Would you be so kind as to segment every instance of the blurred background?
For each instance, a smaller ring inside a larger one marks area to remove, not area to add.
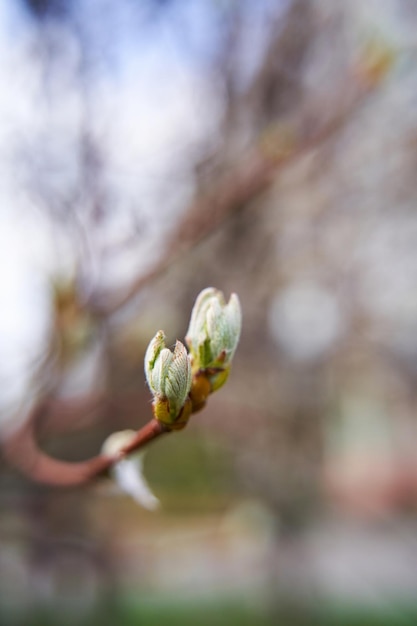
[[[417,418],[417,155],[417,4],[411,0],[332,1],[328,0],[1,0],[0,15],[0,438],[2,445],[0,484],[0,622],[6,624],[415,624],[417,619]],[[164,329],[170,343],[184,338],[194,297],[206,286],[240,294],[244,327],[229,381],[184,430],[150,444],[143,470],[162,507],[154,513],[143,509],[106,478],[78,488],[52,487],[33,481],[24,434],[32,423],[41,448],[60,460],[77,461],[97,455],[106,436],[117,430],[140,427],[151,418],[150,396],[144,382],[143,359],[147,343],[158,329]]]

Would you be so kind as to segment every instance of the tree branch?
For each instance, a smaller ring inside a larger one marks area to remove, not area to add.
[[[142,288],[149,284],[183,254],[191,249],[218,228],[229,216],[254,199],[274,182],[279,171],[284,167],[334,136],[351,118],[352,114],[363,104],[365,97],[377,87],[377,83],[364,84],[353,74],[344,93],[339,95],[340,101],[336,106],[336,112],[326,123],[311,134],[311,118],[317,119],[315,115],[309,115],[294,128],[295,141],[291,148],[279,146],[279,137],[274,150],[274,138],[269,148],[265,148],[261,141],[248,150],[239,163],[215,182],[209,190],[200,193],[186,211],[178,227],[174,231],[168,241],[163,256],[149,271],[139,275],[128,287],[117,292],[113,291],[96,295],[90,304],[92,312],[101,317],[105,317],[116,312],[134,298]],[[317,106],[317,118],[325,103],[321,101]]]
[[[148,443],[168,431],[164,425],[155,419],[150,420],[147,424],[137,431],[136,436],[116,456],[106,456],[101,454],[82,462],[68,462],[55,459],[49,456],[39,448],[35,432],[35,415],[31,416],[27,423],[3,444],[4,455],[7,461],[23,474],[35,481],[53,486],[69,487],[84,484],[108,471],[111,467],[125,456],[144,447]]]

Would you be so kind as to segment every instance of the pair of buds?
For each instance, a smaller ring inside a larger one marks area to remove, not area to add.
[[[230,365],[238,343],[241,329],[241,310],[239,300],[236,294],[232,294],[227,304],[222,293],[214,288],[207,288],[200,293],[193,308],[185,342],[190,350],[189,354],[181,342],[177,340],[173,353],[165,344],[166,339],[163,331],[158,331],[148,346],[145,357],[145,374],[150,389],[154,396],[153,411],[155,418],[162,422],[171,430],[180,430],[186,425],[191,414],[203,407],[209,394],[218,389],[226,382],[230,369]]]
[[[185,427],[191,414],[203,407],[209,394],[218,389],[225,383],[229,374],[231,362],[237,346],[241,329],[241,310],[238,297],[233,293],[227,304],[221,292],[213,288],[207,288],[200,293],[193,308],[186,339],[190,354],[181,342],[177,341],[173,352],[165,346],[166,339],[163,331],[159,331],[151,341],[145,354],[145,371],[148,384],[153,394],[153,409],[154,417],[164,424],[166,430],[179,430]],[[159,502],[150,489],[143,474],[144,451],[138,451],[128,457],[124,457],[112,466],[112,474],[122,490],[129,494],[144,507],[153,510],[159,506]],[[114,456],[135,438],[135,432],[130,430],[113,433],[103,444],[103,455]]]

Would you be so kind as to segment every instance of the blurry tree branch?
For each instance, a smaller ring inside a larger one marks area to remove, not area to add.
[[[271,186],[282,168],[311,151],[319,148],[327,141],[333,138],[351,120],[353,115],[380,83],[390,63],[383,54],[373,59],[373,65],[363,65],[351,72],[325,120],[321,111],[329,109],[329,101],[317,102],[292,122],[274,125],[267,116],[266,125],[250,147],[246,149],[236,164],[226,168],[222,174],[212,178],[200,190],[173,231],[158,262],[148,271],[137,276],[127,288],[116,291],[92,294],[87,306],[91,314],[98,320],[103,320],[123,307],[176,260],[216,230],[232,214],[239,211]],[[153,419],[138,431],[133,441],[114,457],[100,455],[78,463],[69,463],[52,458],[40,450],[37,441],[37,422],[46,409],[46,398],[40,398],[22,428],[13,435],[4,445],[5,455],[9,462],[33,480],[53,485],[76,485],[85,483],[105,472],[122,457],[138,449],[168,430],[164,425]],[[80,411],[93,411],[100,407],[101,397],[80,399],[78,407]],[[294,49],[289,36],[283,39],[288,54],[296,65],[301,62],[303,51]],[[60,419],[65,416],[65,410],[55,405],[54,414]],[[276,48],[272,46],[267,55],[270,63],[276,58]],[[265,78],[265,72],[258,77],[262,83],[271,81]],[[295,3],[297,18],[299,7],[301,3]],[[92,212],[98,212],[99,206],[95,204]],[[91,156],[87,150],[87,163]]]
[[[296,128],[276,128],[272,126],[263,133],[254,146],[243,155],[239,163],[223,174],[218,180],[212,181],[210,187],[201,191],[185,212],[178,226],[173,232],[159,261],[147,272],[140,274],[126,289],[93,295],[89,308],[98,316],[105,317],[114,313],[125,305],[184,253],[191,249],[211,234],[232,214],[240,210],[269,188],[283,168],[312,150],[317,149],[325,142],[333,137],[346,124],[351,120],[353,114],[363,103],[365,98],[377,86],[377,82],[366,84],[352,76],[330,119],[323,124],[318,123],[322,103],[317,103],[317,114],[309,111],[308,116],[301,120]]]
[[[23,428],[14,433],[4,444],[4,454],[6,459],[21,472],[32,480],[49,485],[62,486],[74,486],[86,483],[95,478],[107,472],[111,467],[125,456],[143,446],[167,431],[164,425],[159,421],[155,419],[150,420],[146,425],[137,431],[136,437],[115,456],[98,455],[82,462],[67,462],[55,459],[42,452],[39,448],[36,436],[36,422],[43,407],[37,406],[28,418]]]

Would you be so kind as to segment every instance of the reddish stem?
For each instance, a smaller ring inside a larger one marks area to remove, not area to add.
[[[117,454],[111,457],[103,455],[98,455],[83,462],[68,462],[54,459],[39,449],[36,439],[32,420],[24,427],[13,435],[4,445],[5,456],[13,465],[32,480],[42,483],[57,486],[74,486],[83,484],[104,473],[121,458],[142,447],[157,437],[168,431],[162,423],[156,420],[152,419],[136,433],[134,439]]]

